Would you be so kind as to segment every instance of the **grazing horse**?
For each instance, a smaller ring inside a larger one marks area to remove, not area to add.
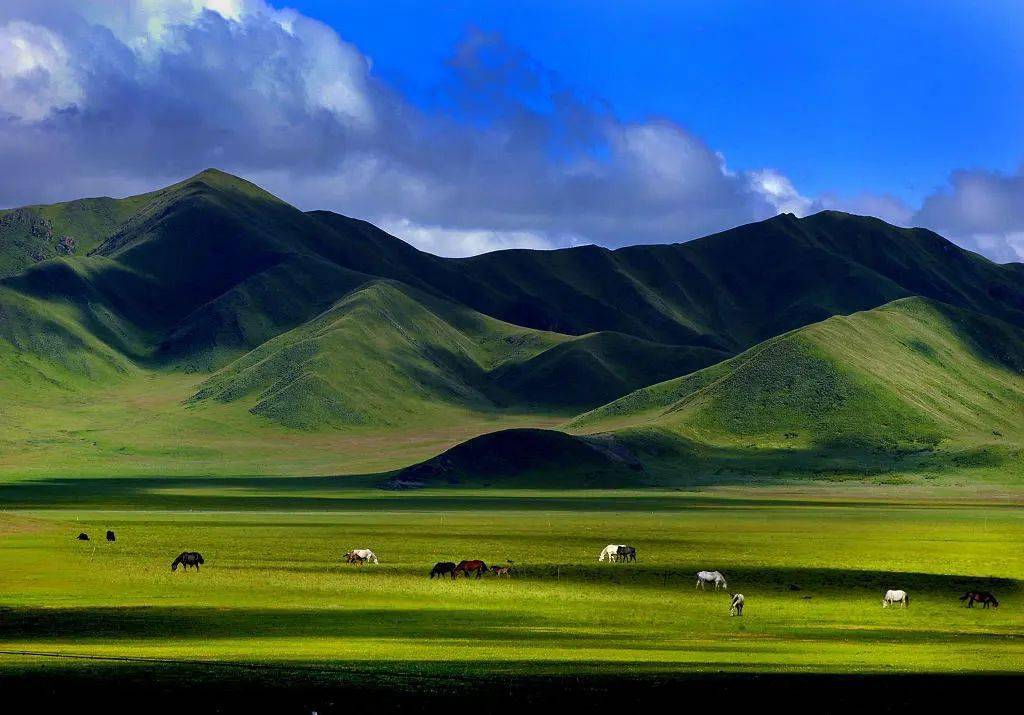
[[[883,608],[890,606],[888,605],[900,604],[903,609],[909,606],[909,595],[904,590],[888,590],[883,599]]]
[[[446,574],[453,574],[456,567],[455,562],[439,562],[435,564],[430,573],[430,578],[441,577]]]
[[[493,565],[489,568],[493,575],[510,577],[512,568],[514,563],[512,560],[507,560],[508,565],[504,566]]]
[[[116,539],[114,532],[112,530],[108,530],[106,533],[106,541],[109,542],[114,542]]]
[[[725,577],[719,571],[701,571],[697,573],[697,580],[695,588],[699,587],[703,591],[706,584],[713,584],[714,591],[720,588],[724,590],[728,588]]]
[[[484,561],[480,560],[464,560],[459,562],[452,572],[452,578],[454,581],[461,572],[467,579],[470,573],[476,573],[476,578],[480,579],[484,573],[486,573],[488,569]]]
[[[194,566],[198,572],[200,565],[204,564],[205,562],[201,554],[197,552],[183,552],[172,562],[171,569],[174,572],[179,564],[183,566],[186,572],[190,566]]]
[[[362,563],[369,561],[375,564],[379,564],[377,556],[370,549],[355,549],[345,554],[345,559],[350,563]]]
[[[599,562],[603,562],[607,559],[610,562],[618,561],[619,549],[624,547],[624,545],[616,544],[610,544],[602,550],[599,556]]]
[[[627,561],[637,562],[636,548],[626,545],[619,545],[617,552],[618,561],[629,562]]]
[[[981,603],[984,608],[994,607],[998,609],[999,603],[991,592],[983,591],[968,591],[959,598],[960,601],[966,601],[966,607],[973,608],[974,603]]]
[[[745,598],[742,594],[733,594],[730,607],[730,616],[734,615],[737,616],[742,616]]]
[[[88,541],[89,537],[87,533],[83,532],[76,537],[78,541]]]

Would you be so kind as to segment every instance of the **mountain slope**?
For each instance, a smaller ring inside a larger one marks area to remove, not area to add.
[[[391,277],[433,291],[489,315],[520,325],[577,335],[601,331],[614,331],[666,344],[704,346],[736,353],[774,335],[830,317],[877,307],[898,298],[920,295],[1024,325],[1024,290],[1016,264],[1001,266],[960,248],[929,230],[898,228],[872,218],[827,211],[802,219],[784,215],[681,244],[634,246],[613,251],[593,246],[548,251],[508,250],[462,259],[445,259],[418,252],[369,224],[326,212],[314,212],[318,220],[334,229],[341,242],[373,246],[372,252],[347,249],[346,258],[356,270]]]
[[[707,348],[663,345],[619,333],[603,332],[585,335],[568,340],[526,360],[507,364],[495,370],[492,376],[502,388],[523,402],[557,408],[595,406],[627,393],[639,385],[645,385],[710,365],[728,357],[727,353]]]
[[[94,246],[88,256],[69,256],[78,273],[88,273],[88,292],[81,291],[81,280],[68,285],[62,278],[67,269],[53,259],[37,263],[3,281],[11,288],[40,299],[74,303],[83,315],[99,308],[146,340],[132,346],[131,357],[144,362],[179,364],[201,370],[217,367],[271,338],[310,319],[355,286],[375,277],[359,274],[320,255],[317,249],[327,231],[320,223],[248,182],[214,170],[209,170],[166,189],[122,200],[100,199],[57,206],[75,243]],[[0,250],[9,262],[16,262],[18,252],[5,243]],[[31,209],[41,214],[53,213],[56,207]]]
[[[458,426],[434,444],[445,446],[498,426],[549,426],[570,415],[598,407],[571,424],[579,432],[616,430],[641,453],[641,431],[670,450],[725,446],[738,464],[749,464],[748,446],[818,455],[843,448],[862,456],[880,450],[1020,441],[1018,330],[1024,323],[1024,265],[996,265],[926,230],[895,228],[875,219],[826,212],[802,219],[781,216],[683,244],[606,249],[590,246],[553,251],[503,251],[461,260],[431,256],[365,222],[326,212],[304,213],[242,179],[211,169],[167,188],[125,199],[99,198],[0,212],[0,384],[8,401],[32,410],[5,409],[6,450],[32,451],[33,465],[51,463],[46,447],[26,446],[42,430],[55,445],[75,434],[78,448],[130,452],[131,430],[114,431],[106,443],[92,437],[93,412],[115,425],[127,411],[144,421],[158,460],[185,424],[199,426],[195,433],[280,437],[284,451],[323,430],[342,429],[387,441],[396,432]],[[78,411],[73,431],[66,416],[70,404]]]
[[[519,477],[534,485],[574,483],[582,486],[598,479],[605,486],[734,481],[746,482],[761,478],[863,478],[896,473],[896,481],[947,474],[959,480],[968,475],[1016,474],[1024,459],[1024,330],[992,318],[920,298],[908,298],[846,317],[835,317],[768,340],[727,361],[640,390],[577,417],[563,427],[572,435],[587,440],[600,439],[643,465],[642,473],[630,474],[594,460],[578,460],[579,443],[567,444],[561,459],[545,451],[543,458],[522,463]],[[523,454],[532,451],[533,436],[512,430],[479,437],[400,473],[392,482],[406,480],[406,486],[487,481],[515,482],[517,476],[503,460],[501,470],[480,470],[479,447],[498,437],[502,454]]]
[[[769,340],[729,360],[693,374],[641,389],[571,421],[570,428],[587,432],[641,426],[665,430],[707,443],[758,440],[764,443],[825,446],[860,445],[882,446],[909,443],[933,445],[944,439],[971,433],[990,436],[995,432],[1019,435],[1024,424],[1024,331],[1003,322],[921,298],[912,298],[846,317],[835,317]]]
[[[234,362],[207,380],[192,399],[197,405],[209,400],[232,402],[243,400],[252,413],[294,428],[310,429],[361,425],[394,426],[436,417],[445,408],[488,410],[497,406],[485,376],[488,369],[521,355],[530,356],[563,340],[564,336],[514,327],[449,303],[427,297],[399,283],[376,280],[351,292],[310,322],[279,336]]]
[[[715,351],[659,345],[617,334],[595,334],[578,338],[517,327],[428,295],[399,282],[378,280],[359,286],[311,321],[277,337],[235,361],[205,381],[191,401],[198,406],[211,400],[245,404],[252,413],[296,429],[407,424],[440,416],[448,409],[487,411],[511,407],[526,411],[539,405],[550,411],[567,413],[573,406],[600,404],[606,395],[617,395],[650,381],[652,374],[682,366],[707,365],[720,357]]]
[[[57,305],[43,303],[0,287],[0,384],[4,384],[4,403],[34,394],[38,391],[85,389],[91,384],[115,381],[134,374],[134,366],[120,354],[106,346]]]
[[[62,217],[53,226],[80,246],[97,245],[90,254],[117,268],[108,275],[98,268],[93,281],[114,312],[155,339],[149,350],[160,360],[184,360],[195,368],[216,367],[278,333],[312,318],[361,279],[390,278],[512,324],[573,335],[613,331],[668,345],[703,346],[734,354],[774,335],[836,315],[870,309],[904,296],[920,295],[1024,325],[1024,289],[1016,266],[1001,266],[963,250],[929,231],[896,228],[875,219],[828,212],[802,219],[785,215],[682,244],[632,247],[612,251],[592,246],[551,251],[506,250],[465,259],[446,259],[423,253],[365,222],[326,212],[303,213],[249,183],[213,169],[165,189],[124,200],[98,199],[20,211]],[[0,230],[0,257],[10,265],[23,265],[26,253]],[[264,330],[235,330],[235,323],[257,325],[263,312],[277,314]],[[250,305],[251,284],[268,299]],[[38,291],[37,286],[21,284],[19,290]]]

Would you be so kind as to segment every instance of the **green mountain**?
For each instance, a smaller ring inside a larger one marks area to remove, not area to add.
[[[800,450],[934,449],[939,444],[1017,440],[1021,415],[1019,331],[1024,325],[1024,264],[995,264],[926,230],[896,228],[872,218],[826,212],[802,219],[786,215],[682,244],[606,249],[591,246],[553,251],[506,250],[461,260],[427,254],[365,222],[324,211],[304,213],[242,179],[210,169],[168,188],[125,199],[100,198],[0,211],[0,381],[9,407],[0,408],[0,454],[4,472],[90,469],[155,473],[193,469],[244,472],[265,446],[258,469],[351,471],[369,465],[409,465],[468,438],[508,426],[550,427],[579,412],[566,429],[579,433],[612,431],[641,457],[724,446]],[[179,462],[171,443],[202,444],[195,462]],[[410,446],[383,457],[379,447],[397,434]],[[128,411],[146,426],[135,430],[121,416]],[[331,442],[331,434],[363,435],[354,441]],[[306,458],[311,449],[324,451],[322,461]]]
[[[501,398],[488,379],[488,370],[505,363],[531,357],[567,338],[563,336],[513,326],[421,293],[400,283],[380,279],[360,286],[310,321],[271,340],[225,367],[207,380],[192,399],[194,405],[210,400],[248,404],[250,412],[292,427],[307,429],[369,424],[387,426],[424,420],[447,408],[494,410]]]
[[[443,259],[412,250],[367,224],[320,212],[317,216],[343,234],[352,227],[372,238],[374,251],[385,257],[349,265],[357,270],[387,276],[434,290],[455,301],[514,324],[577,335],[610,330],[668,344],[700,345],[736,353],[774,335],[830,317],[877,307],[898,298],[919,295],[1024,325],[1024,292],[1020,264],[1000,265],[960,248],[935,233],[921,229],[901,229],[872,218],[827,211],[800,220],[789,214],[681,244],[631,247],[613,250],[590,246],[552,251],[509,250],[463,259]]]
[[[965,445],[1019,445],[1024,437],[1024,330],[1001,321],[922,298],[909,298],[851,316],[840,316],[767,340],[734,358],[685,376],[644,388],[573,419],[568,428],[585,433],[610,430],[621,436],[658,434],[684,440],[688,451],[695,444],[805,450],[812,449],[882,451],[957,449]]]

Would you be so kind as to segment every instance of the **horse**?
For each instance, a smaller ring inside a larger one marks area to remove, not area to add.
[[[973,608],[974,603],[981,603],[984,608],[994,607],[998,609],[999,603],[991,592],[983,591],[968,591],[959,598],[960,601],[966,601],[966,608]]]
[[[634,547],[626,545],[621,545],[618,547],[617,554],[618,560],[625,562],[630,561],[635,562],[637,561],[636,550]]]
[[[76,537],[78,541],[88,541],[89,537],[87,533],[83,532]]]
[[[899,603],[903,609],[909,606],[909,596],[904,590],[888,590],[883,599],[883,608]]]
[[[486,573],[488,569],[484,561],[480,560],[464,560],[459,562],[452,572],[452,580],[456,579],[461,572],[467,579],[470,573],[476,573],[476,578],[480,579],[484,573]]]
[[[714,590],[723,589],[727,589],[727,583],[725,578],[719,571],[701,571],[697,573],[697,580],[695,588],[699,587],[703,591],[707,583],[713,584]]]
[[[351,563],[357,562],[351,557],[357,557],[364,562],[369,561],[375,564],[379,564],[379,561],[376,555],[370,549],[355,549],[345,554],[345,559]]]
[[[201,554],[197,552],[183,552],[172,562],[171,569],[174,572],[179,564],[183,566],[186,572],[190,566],[194,566],[198,572],[200,565],[204,564],[205,562]]]
[[[441,577],[446,574],[453,574],[456,567],[455,562],[439,562],[435,564],[430,573],[430,579],[434,579],[436,577],[434,576]]]
[[[599,556],[599,562],[605,561],[606,559],[610,562],[618,561],[619,549],[625,545],[614,544],[610,544],[602,550]]]
[[[730,608],[730,616],[734,615],[737,616],[742,616],[745,598],[742,594],[737,593],[732,595],[732,598]]]
[[[114,532],[112,530],[108,530],[106,533],[106,541],[109,542],[114,542],[116,539]]]
[[[492,565],[490,568],[491,573],[496,576],[502,576],[511,577],[511,570],[514,562],[511,560],[507,560],[507,566]]]
[[[355,554],[350,553],[345,555],[346,561],[351,564],[356,564],[361,566],[365,564],[367,560],[366,558],[359,556]]]

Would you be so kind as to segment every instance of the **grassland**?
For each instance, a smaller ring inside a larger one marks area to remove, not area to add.
[[[997,266],[930,233],[829,212],[799,220],[789,215],[678,246],[500,252],[464,260],[431,257],[363,222],[323,212],[302,213],[248,183],[213,170],[158,192],[124,200],[98,199],[0,214],[0,668],[0,684],[33,693],[88,680],[104,695],[129,683],[177,694],[182,682],[246,688],[376,684],[400,694],[523,683],[519,696],[565,692],[568,683],[611,683],[725,675],[1019,674],[1024,667],[1022,470],[1024,461],[1024,319],[1018,266]],[[516,561],[516,578],[430,582],[425,575],[436,560]],[[413,493],[377,488],[398,470],[438,455],[456,471]],[[748,600],[744,618],[729,618],[726,595],[693,590],[694,571],[719,568]],[[998,611],[964,610],[955,599],[968,586],[994,590],[1004,605]],[[597,564],[598,550],[620,540],[638,547],[639,564]],[[207,563],[201,573],[170,573],[169,561],[186,548],[202,551]],[[382,558],[380,567],[345,567],[342,552],[370,545]],[[882,610],[881,593],[894,586],[912,593],[909,610]],[[338,709],[303,700],[305,711]]]
[[[162,502],[90,488],[87,504],[51,500],[52,492],[30,484],[4,498],[20,508],[0,515],[0,678],[65,677],[68,669],[102,679],[118,671],[111,666],[144,667],[157,674],[201,666],[207,681],[233,680],[238,668],[259,667],[257,679],[299,678],[400,682],[414,690],[439,678],[597,677],[609,673],[664,677],[689,673],[1018,673],[1024,665],[1024,553],[1024,516],[1015,493],[987,499],[896,491],[889,498],[821,488],[789,492],[436,492],[389,494],[320,483],[301,493],[288,479],[266,484],[167,484],[150,481]],[[436,560],[516,561],[513,579],[430,581],[426,573]],[[730,618],[726,594],[695,591],[692,573],[701,568],[719,568],[748,600],[744,618]],[[955,599],[968,587],[992,589],[1002,601],[999,610],[965,610]],[[595,557],[604,543],[633,543],[641,556],[638,564],[599,564]],[[199,549],[207,561],[200,573],[171,573],[170,560],[184,549]],[[344,550],[370,545],[382,559],[379,567],[350,567],[339,561]],[[881,609],[881,593],[892,586],[912,593],[910,609]],[[102,541],[105,529],[116,530],[117,543]],[[89,532],[92,541],[76,542],[78,531]],[[74,660],[67,656],[110,658],[102,661]]]

